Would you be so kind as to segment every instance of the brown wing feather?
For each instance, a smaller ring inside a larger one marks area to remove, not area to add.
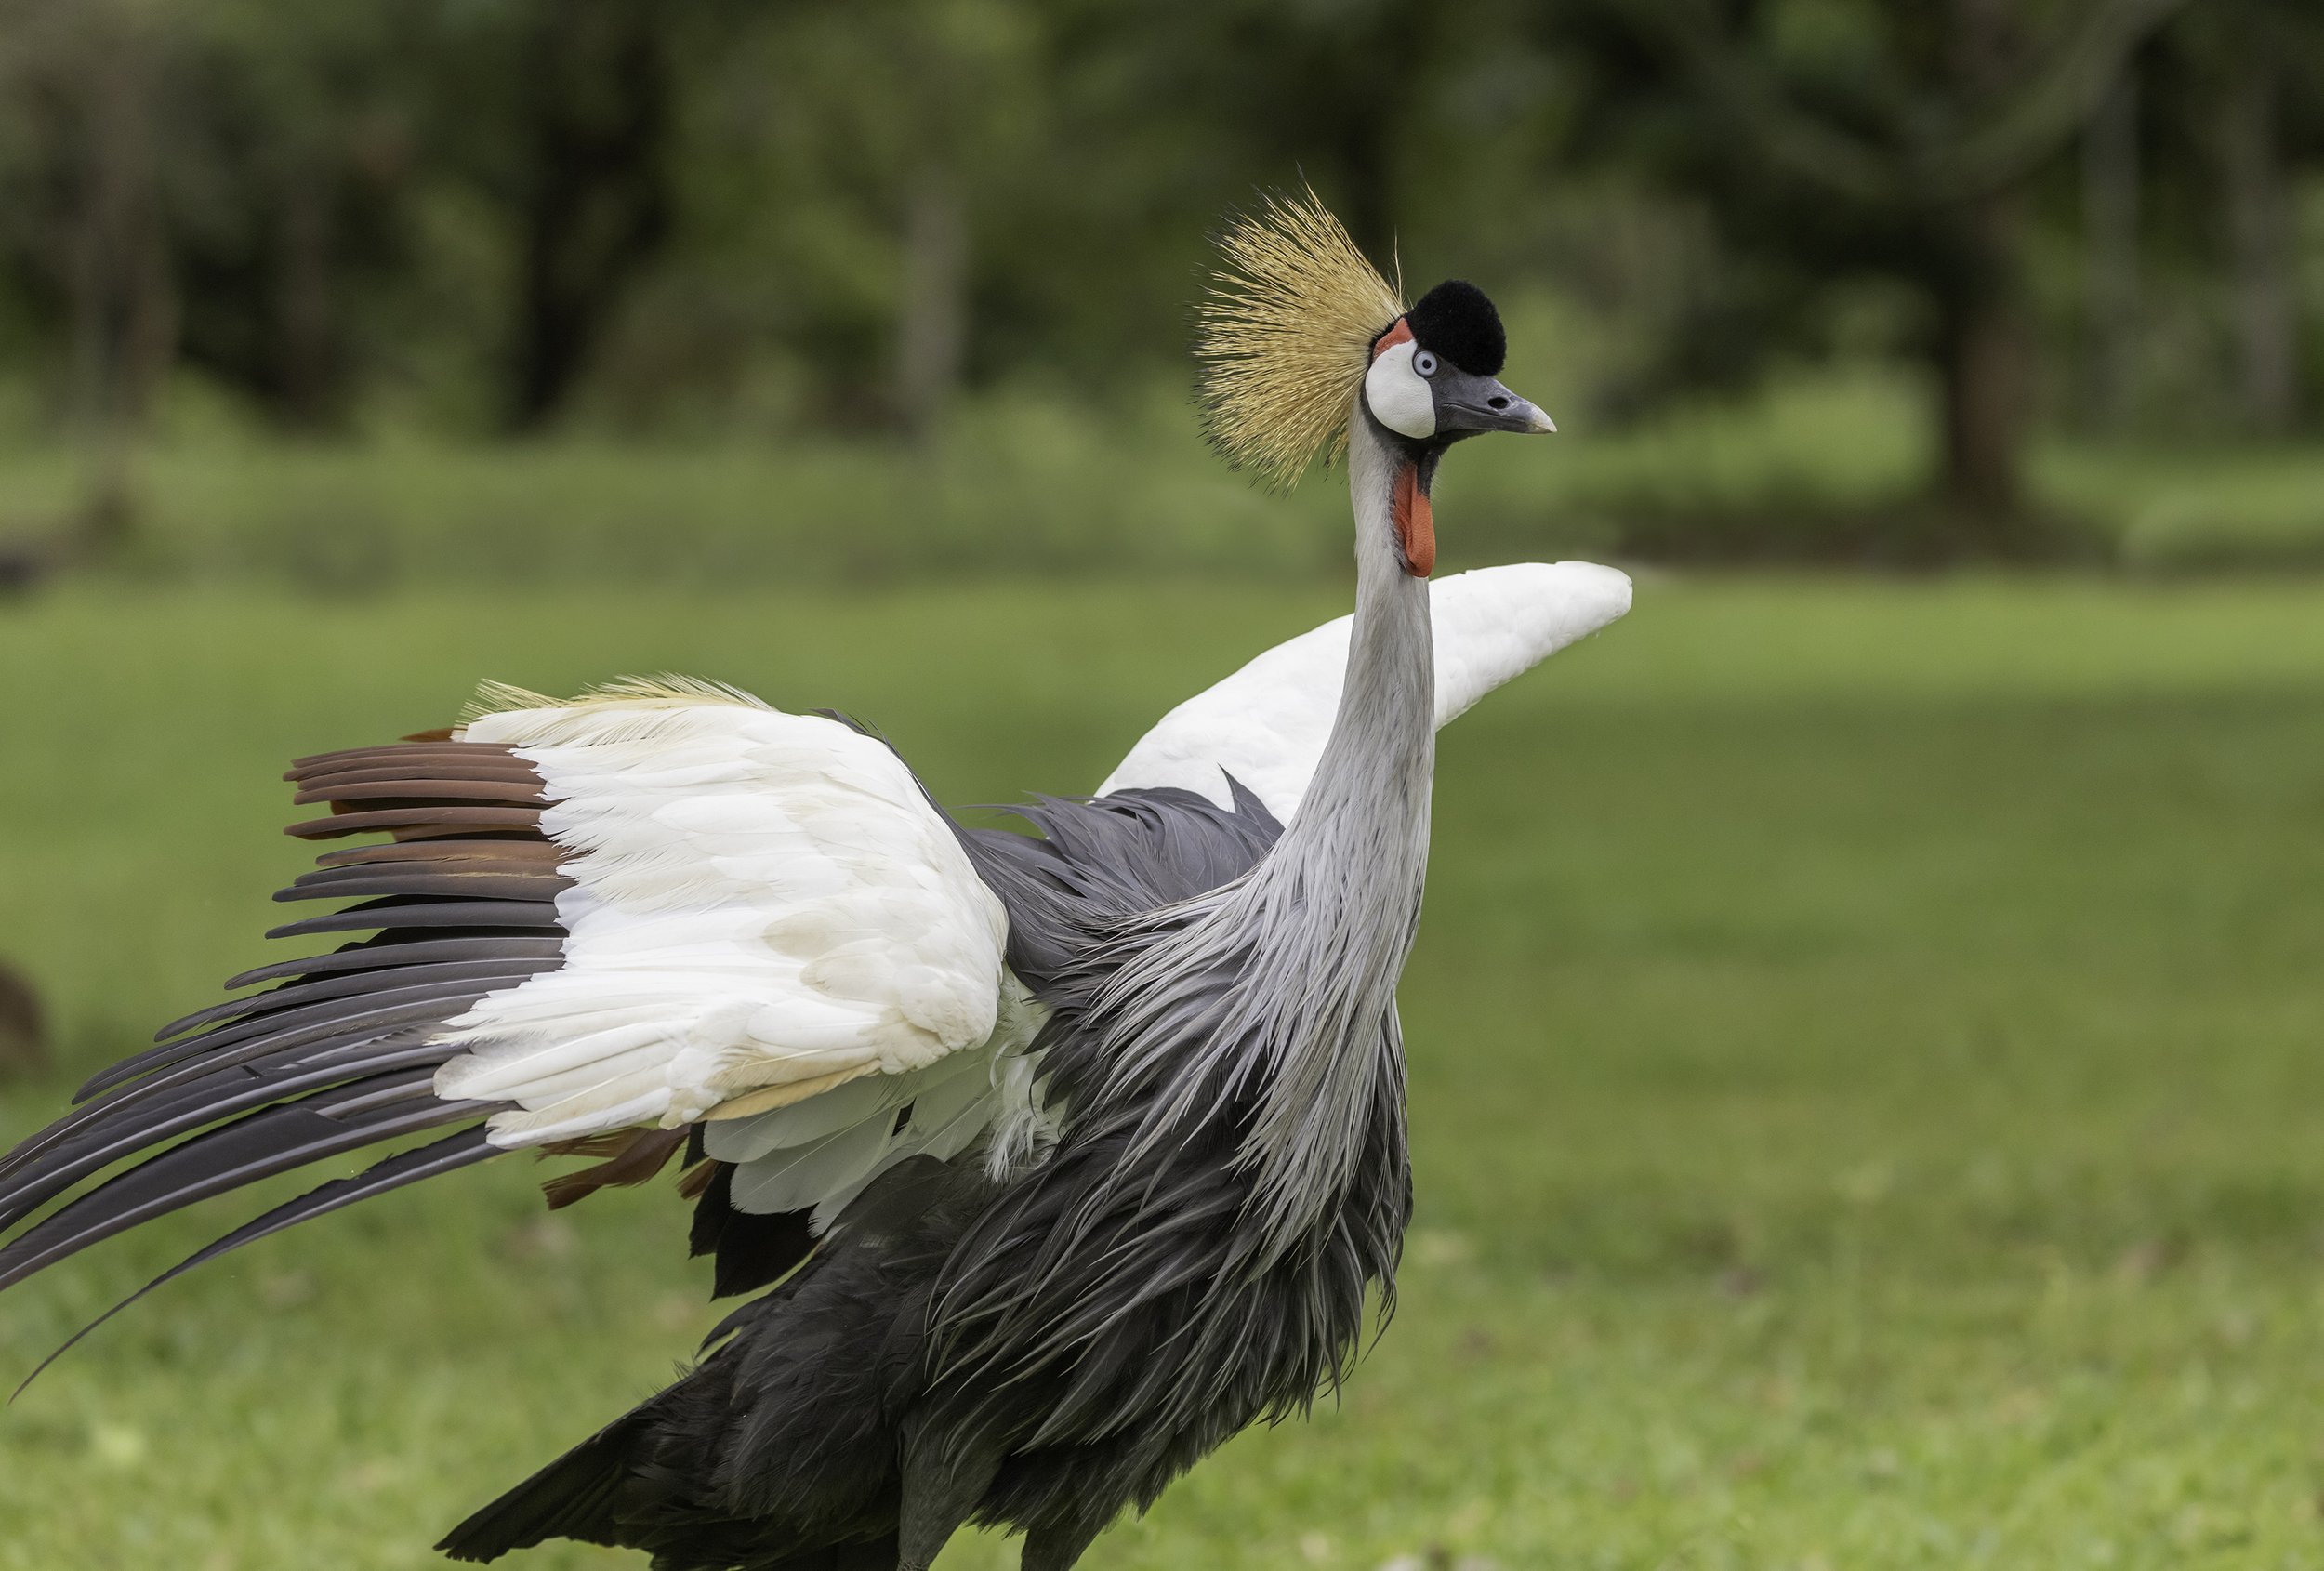
[[[400,838],[464,834],[484,830],[538,833],[542,809],[535,808],[469,806],[414,806],[335,812],[331,817],[297,824],[284,830],[287,835],[307,839],[333,838],[363,832],[387,831]]]
[[[298,803],[330,803],[332,816],[292,826],[305,839],[384,832],[391,840],[331,852],[277,899],[354,901],[343,909],[275,930],[282,933],[373,930],[375,935],[310,958],[260,968],[237,981],[274,985],[189,1016],[163,1031],[158,1046],[112,1066],[84,1088],[76,1110],[0,1158],[0,1232],[17,1230],[0,1250],[0,1287],[130,1225],[276,1172],[447,1123],[477,1124],[488,1108],[439,1102],[430,1091],[433,1069],[461,1049],[432,1043],[442,1025],[482,998],[562,963],[556,899],[571,883],[560,867],[565,852],[540,832],[544,783],[530,764],[505,746],[452,742],[447,732],[412,742],[312,756],[291,766]],[[385,1179],[436,1170],[439,1163],[382,1167]],[[346,1203],[345,1185],[314,1211]],[[133,1163],[105,1182],[89,1185],[122,1162]]]
[[[550,1209],[561,1209],[605,1187],[631,1187],[650,1182],[686,1148],[691,1133],[691,1126],[669,1129],[643,1129],[569,1142],[559,1142],[548,1148],[550,1154],[603,1156],[596,1165],[545,1181],[542,1186]]]

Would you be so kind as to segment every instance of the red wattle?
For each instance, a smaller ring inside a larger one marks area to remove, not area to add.
[[[1391,511],[1409,573],[1414,576],[1427,577],[1432,574],[1436,554],[1430,498],[1419,487],[1418,465],[1406,464],[1397,469]]]

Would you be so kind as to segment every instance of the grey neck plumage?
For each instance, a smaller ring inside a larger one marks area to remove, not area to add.
[[[1268,865],[1271,869],[1296,861],[1312,867],[1329,867],[1351,833],[1380,834],[1394,849],[1381,874],[1414,879],[1413,907],[1427,850],[1434,728],[1434,655],[1428,582],[1406,571],[1391,512],[1397,457],[1369,419],[1359,413],[1353,424],[1350,443],[1351,489],[1356,529],[1357,600],[1340,706],[1304,803]]]
[[[1416,931],[1425,878],[1433,759],[1433,653],[1427,582],[1406,572],[1391,512],[1397,456],[1360,408],[1352,420],[1349,466],[1355,522],[1357,599],[1340,706],[1311,786],[1292,823],[1264,861],[1229,894],[1219,916],[1248,938],[1250,961],[1235,1011],[1274,1072],[1243,1156],[1259,1169],[1256,1201],[1271,1254],[1286,1248],[1346,1190],[1368,1140],[1402,1137],[1401,1057],[1393,994]]]

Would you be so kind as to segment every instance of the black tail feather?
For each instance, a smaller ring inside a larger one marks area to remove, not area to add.
[[[59,1142],[0,1182],[0,1227],[14,1225],[59,1195],[119,1160],[174,1138],[276,1102],[350,1083],[349,1063],[326,1060],[322,1064],[254,1065],[197,1079],[176,1095],[150,1102],[101,1121],[76,1139]],[[455,1050],[407,1041],[401,1046],[363,1044],[367,1055],[351,1067],[368,1076],[390,1076],[390,1079],[372,1083],[398,1086],[394,1072],[439,1066]],[[334,1110],[343,1119],[352,1109],[335,1098]]]
[[[439,1552],[458,1561],[489,1562],[517,1549],[534,1547],[553,1537],[602,1544],[614,1543],[614,1511],[647,1409],[639,1408],[598,1432],[459,1524],[434,1547]]]
[[[713,1300],[751,1292],[781,1279],[809,1255],[815,1244],[809,1209],[764,1215],[740,1211],[732,1203],[733,1165],[720,1162],[706,1188],[698,1199],[690,1232],[690,1256],[698,1258],[706,1254],[715,1256]]]

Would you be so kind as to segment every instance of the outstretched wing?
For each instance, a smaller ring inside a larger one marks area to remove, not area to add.
[[[1141,738],[1100,788],[1101,796],[1136,787],[1173,786],[1195,792],[1222,807],[1235,805],[1227,778],[1238,781],[1285,824],[1295,814],[1329,734],[1339,706],[1352,620],[1344,615],[1275,647],[1175,708]],[[1432,582],[1431,597],[1437,678],[1435,722],[1441,728],[1490,692],[1555,652],[1620,618],[1631,606],[1631,582],[1624,574],[1593,563],[1519,564],[1476,570]]]
[[[27,1226],[0,1251],[0,1287],[143,1221],[257,1180],[401,1137],[458,1125],[457,1132],[312,1192],[223,1239],[197,1260],[368,1195],[512,1148],[546,1145],[611,1154],[605,1182],[650,1175],[694,1136],[720,1169],[721,1200],[737,1211],[782,1211],[842,1200],[888,1163],[920,1150],[951,1155],[992,1116],[1002,1043],[1028,1035],[1001,967],[1007,920],[948,824],[891,748],[835,719],[783,713],[725,688],[668,681],[624,684],[568,704],[498,690],[489,711],[440,736],[302,759],[291,772],[300,800],[331,811],[289,831],[313,840],[384,832],[388,839],[332,852],[278,898],[355,903],[275,930],[275,937],[371,932],[329,953],[246,972],[231,985],[273,985],[177,1022],[154,1047],[92,1079],[74,1111],[0,1159],[0,1230],[15,1227],[123,1160],[144,1159]]]
[[[524,704],[470,720],[466,741],[509,747],[538,770],[552,799],[543,827],[569,853],[558,911],[566,934],[564,964],[482,999],[451,1022],[440,1039],[467,1048],[436,1076],[442,1097],[517,1104],[491,1119],[495,1143],[535,1144],[643,1124],[666,1129],[787,1106],[872,1075],[905,1075],[988,1038],[996,1025],[1006,918],[911,772],[886,745],[827,718],[783,713],[721,690],[621,689],[585,705]]]

